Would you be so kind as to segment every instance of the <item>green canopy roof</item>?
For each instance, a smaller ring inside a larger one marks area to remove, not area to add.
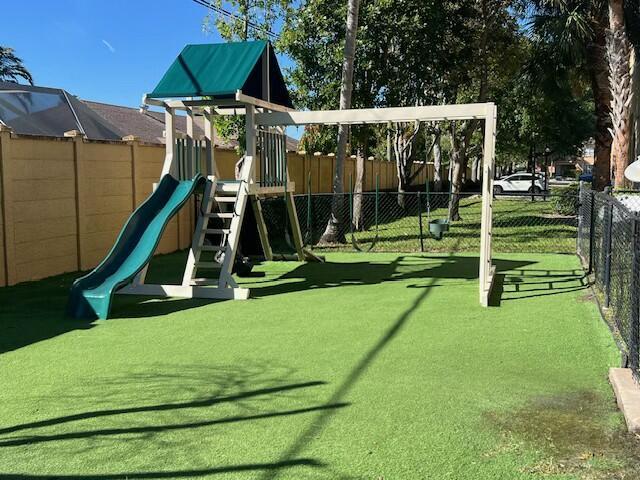
[[[232,98],[238,89],[248,95],[292,108],[291,100],[273,49],[267,41],[248,41],[218,44],[187,45],[169,68],[153,91],[148,96],[152,98],[172,98],[208,96],[222,98]],[[265,71],[269,78],[270,92],[263,92],[263,75]],[[261,66],[267,55],[268,55],[268,71]]]

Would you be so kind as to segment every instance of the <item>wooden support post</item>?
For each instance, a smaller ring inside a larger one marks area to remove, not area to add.
[[[495,159],[495,139],[496,131],[497,113],[495,105],[491,103],[486,105],[483,169],[482,198],[481,223],[481,245],[480,252],[479,281],[480,302],[482,306],[488,306],[494,279],[495,268],[492,264],[492,216],[493,194],[493,183]]]
[[[294,245],[296,249],[296,253],[299,261],[305,261],[305,256],[303,248],[303,243],[301,231],[293,194],[290,190],[286,192],[287,197],[286,201],[287,209],[293,237]]]
[[[136,209],[138,204],[137,191],[136,179],[137,175],[137,161],[139,158],[139,145],[140,137],[133,135],[127,135],[122,138],[122,140],[130,145],[131,153],[131,167],[132,189],[132,211]]]
[[[215,114],[214,109],[207,109],[204,116],[204,130],[206,146],[206,174],[209,176],[215,176],[216,178],[220,178],[215,158],[215,129],[214,124]]]
[[[7,285],[14,285],[17,281],[17,272],[15,260],[14,219],[13,210],[11,203],[13,189],[11,157],[11,129],[4,125],[0,125],[0,165],[1,197],[2,202],[0,206],[4,223],[2,231],[4,248],[4,263],[0,266],[5,272],[4,276]]]
[[[186,156],[185,179],[190,179],[195,175],[195,171],[194,144],[194,123],[193,112],[192,108],[187,108],[186,131]]]
[[[83,152],[84,134],[77,130],[73,130],[64,132],[64,136],[73,139],[73,148],[74,170],[76,197],[75,201],[76,205],[77,253],[77,260],[78,270],[87,270],[94,265],[85,264],[86,259],[85,257],[84,234],[87,230],[86,223],[88,220],[84,210],[86,198],[90,193],[83,184],[83,180],[87,178],[83,157]]]
[[[161,177],[167,174],[170,174],[176,178],[178,178],[178,168],[177,161],[175,161],[175,149],[176,131],[174,119],[175,111],[173,108],[166,108],[165,113],[165,146],[166,152]]]
[[[255,218],[261,246],[264,254],[265,260],[270,261],[273,259],[273,254],[268,235],[266,224],[259,199],[256,195],[251,195],[251,203]]]
[[[256,155],[257,141],[256,137],[257,133],[255,122],[255,108],[251,105],[246,105],[245,124],[245,131],[246,129],[245,138],[246,136],[245,155],[252,158],[252,170],[250,173],[250,178],[252,183],[255,176],[254,171],[255,167],[254,162]]]

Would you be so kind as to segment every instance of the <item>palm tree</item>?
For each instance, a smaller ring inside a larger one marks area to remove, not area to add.
[[[333,185],[333,196],[331,216],[324,232],[320,239],[320,243],[335,243],[344,241],[344,234],[340,227],[342,223],[344,198],[342,194],[344,190],[344,165],[348,136],[348,125],[338,125],[338,138]],[[341,81],[340,100],[340,109],[350,109],[353,84],[353,79],[356,39],[357,32],[360,0],[348,0],[347,11],[345,47]]]
[[[533,28],[538,37],[549,44],[549,50],[561,67],[572,67],[585,72],[590,80],[596,118],[595,141],[594,188],[601,190],[610,183],[610,162],[612,138],[610,132],[612,125],[610,114],[611,94],[609,79],[609,68],[606,54],[608,21],[607,0],[533,0],[534,14]]]
[[[612,125],[611,134],[613,138],[611,152],[611,169],[615,187],[623,187],[625,182],[623,173],[629,161],[631,134],[631,100],[632,95],[631,72],[630,67],[632,46],[626,31],[624,5],[623,0],[609,0],[609,21],[610,27],[607,38],[607,56],[609,64],[610,86],[612,99],[611,104],[611,113]]]
[[[27,81],[33,86],[33,79],[30,73],[24,66],[21,59],[14,54],[13,48],[0,46],[0,80],[15,82],[17,83],[19,78],[21,78]]]
[[[635,139],[634,158],[640,156],[640,2],[625,2],[627,33],[634,49],[635,55],[635,63],[634,72],[632,80],[633,92],[633,115],[635,126]]]

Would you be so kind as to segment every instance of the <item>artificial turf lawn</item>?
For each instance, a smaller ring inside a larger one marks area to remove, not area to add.
[[[515,254],[497,262],[502,293],[493,299],[499,306],[483,309],[478,305],[477,258],[466,256],[436,256],[335,253],[324,264],[268,263],[255,268],[265,275],[249,279],[255,298],[245,302],[163,301],[118,296],[113,309],[114,318],[89,325],[64,319],[62,314],[72,274],[0,290],[0,478],[227,478],[500,479],[523,478],[636,478],[640,457],[637,441],[626,435],[606,380],[607,368],[619,361],[616,349],[591,300],[575,256]],[[179,278],[184,255],[156,258],[150,276]]]

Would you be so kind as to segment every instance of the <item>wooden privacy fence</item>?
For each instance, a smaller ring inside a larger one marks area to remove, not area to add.
[[[123,141],[88,141],[78,132],[68,132],[68,137],[58,138],[14,135],[7,127],[0,125],[0,287],[95,267],[108,252],[129,215],[151,193],[153,183],[159,180],[165,150],[163,145],[141,143],[135,136],[124,137]],[[307,193],[309,180],[312,193],[328,193],[332,191],[335,156],[289,153],[287,161],[290,177],[296,184],[296,193]],[[189,247],[195,220],[193,202],[189,202],[168,225],[156,253],[168,253]],[[396,189],[397,185],[395,164],[384,161],[366,160],[364,190],[375,190],[375,177],[379,175],[381,189]],[[234,178],[234,168],[239,156],[232,150],[215,149],[215,157],[222,178]],[[355,175],[355,159],[347,158],[345,164],[345,190],[349,190],[349,178]],[[422,170],[415,182],[424,182],[425,174]]]

